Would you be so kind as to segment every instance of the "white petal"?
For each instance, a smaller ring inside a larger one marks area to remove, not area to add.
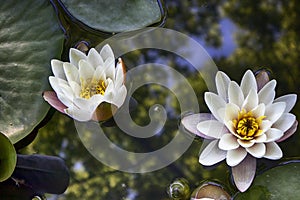
[[[186,116],[181,120],[181,123],[184,127],[186,129],[190,132],[204,138],[209,139],[214,139],[212,138],[207,136],[199,131],[198,130],[196,125],[202,121],[210,120],[214,118],[213,117],[211,114],[205,113],[198,114],[194,114]]]
[[[61,84],[60,82],[59,86],[60,85],[61,90],[64,94],[64,95],[70,99],[72,101],[73,101],[74,95],[73,91],[70,86],[66,84]]]
[[[296,131],[298,126],[298,122],[296,119],[293,124],[288,130],[284,132],[284,136],[282,137],[278,140],[275,142],[281,142],[287,139],[293,135]]]
[[[80,60],[79,63],[79,72],[80,80],[83,81],[87,81],[89,80],[90,82],[93,77],[95,71],[94,69],[88,62],[84,60]]]
[[[259,117],[264,116],[265,112],[265,104],[262,103],[260,104],[252,110],[251,111],[254,117],[258,118]]]
[[[61,94],[57,94],[58,99],[67,107],[68,107],[72,106],[73,102],[72,103],[72,99],[71,99],[66,96]]]
[[[91,101],[87,100],[89,99],[81,98],[74,98],[73,101],[73,105],[69,107],[72,107],[72,109],[74,108],[83,110],[90,111],[89,106],[90,108]]]
[[[114,60],[114,54],[111,48],[107,43],[105,46],[104,45],[100,52],[100,56],[101,56],[104,62],[109,58],[113,58]]]
[[[256,159],[253,157],[249,155],[240,163],[240,164],[234,167],[232,167],[232,174],[234,182],[239,191],[244,192],[250,187],[253,180],[255,176],[256,170]]]
[[[49,82],[51,86],[56,93],[62,93],[61,89],[59,85],[59,78],[53,77],[54,76],[49,76]]]
[[[57,80],[60,85],[69,85],[69,84],[66,80],[58,78]]]
[[[106,79],[106,75],[104,71],[104,68],[102,67],[97,67],[95,71],[94,72],[92,80],[95,82],[98,82],[100,80],[105,81]]]
[[[267,105],[273,102],[274,98],[275,98],[275,94],[276,80],[271,80],[273,81],[270,81],[260,90],[258,94],[259,102],[259,103],[263,103]]]
[[[244,148],[240,147],[239,148],[232,150],[227,151],[226,160],[227,164],[232,167],[236,166],[237,165],[242,162],[245,157],[246,157],[247,153],[247,152]]]
[[[288,130],[293,124],[296,119],[295,115],[294,115],[290,113],[283,113],[283,115],[271,126],[274,128],[276,128],[283,131],[284,132]]]
[[[60,78],[66,80],[66,78],[63,67],[63,62],[59,60],[53,59],[51,61],[51,65],[52,71],[55,77]]]
[[[94,113],[91,113],[86,110],[82,110],[75,107],[71,107],[73,108],[69,108],[65,109],[65,113],[67,114],[74,119],[78,121],[88,121],[92,118],[92,114]]]
[[[282,115],[285,109],[286,105],[284,102],[278,102],[274,103],[266,107],[265,115],[269,121],[270,120],[273,123],[277,121]]]
[[[235,131],[234,125],[232,121],[229,121],[225,122],[225,125],[230,132],[231,133],[235,135],[236,134]]]
[[[264,143],[257,143],[252,146],[248,148],[246,148],[246,151],[252,155],[252,156],[257,158],[261,158],[265,155],[266,151],[266,147]]]
[[[116,96],[115,91],[116,93],[114,84],[110,78],[108,79],[107,80],[107,84],[106,82],[107,86],[104,94],[104,101],[108,103],[113,103],[113,100]]]
[[[226,104],[224,100],[219,96],[213,93],[209,92],[205,92],[204,99],[205,97],[205,101],[209,109],[215,118],[219,120],[219,121],[223,121],[223,119],[219,117],[218,111],[220,108],[224,108]]]
[[[111,80],[113,79],[108,78],[106,81],[106,86],[107,84],[106,88],[105,93],[108,92],[114,92],[115,90],[115,86],[113,81]]]
[[[90,106],[89,108],[91,112],[95,112],[96,108],[104,101],[104,99],[103,95],[97,94],[98,95],[94,95],[89,99],[88,99]]]
[[[206,121],[200,122],[197,126],[198,131],[199,131],[204,134],[210,137],[216,138],[218,139],[222,137],[224,135],[222,134],[228,133],[228,131],[225,126],[221,122],[214,120],[208,120]]]
[[[266,134],[263,134],[259,136],[254,139],[255,142],[258,143],[262,143],[266,142],[267,138]]]
[[[94,95],[89,99],[79,98],[75,98],[73,104],[74,102],[75,107],[85,112],[91,113],[93,114],[96,109],[103,101],[103,96],[99,94],[98,95]]]
[[[266,131],[265,136],[266,134],[267,138],[266,142],[272,142],[277,140],[281,138],[282,137],[284,132],[278,129],[274,128],[270,128],[270,129]]]
[[[274,142],[269,142],[271,143],[266,143],[266,152],[264,156],[264,157],[269,159],[274,160],[280,159],[283,155],[281,150],[279,146]]]
[[[248,148],[254,145],[255,143],[256,142],[252,140],[246,141],[248,140],[243,140],[239,139],[237,140],[240,145],[244,148]]]
[[[60,85],[68,85],[66,81],[62,79],[50,76],[49,79],[50,84],[56,93],[58,98],[62,103],[68,107],[68,106],[72,104],[73,96],[71,95],[67,95],[66,96],[65,91],[62,90],[62,86]]]
[[[100,66],[103,68],[104,67],[104,63],[102,58],[98,52],[93,48],[92,47],[89,51],[87,58],[87,60],[93,67],[95,69]]]
[[[226,107],[222,108],[219,108],[217,112],[219,117],[221,120],[221,122],[225,122],[226,111]]]
[[[71,48],[69,52],[69,55],[70,63],[74,65],[74,66],[78,68],[78,65],[79,61],[83,59],[84,60],[88,59],[87,58],[85,54],[79,50],[75,49],[76,48]]]
[[[230,134],[224,134],[220,139],[219,143],[218,145],[220,149],[225,150],[230,150],[235,149],[239,147],[239,145],[237,141],[237,139],[234,135]]]
[[[225,159],[226,155],[226,151],[220,150],[218,147],[218,140],[213,140],[213,141],[209,143],[201,153],[199,159],[199,161],[202,165],[209,166],[213,165]]]
[[[236,82],[232,81],[231,81],[229,85],[228,92],[229,99],[229,103],[231,103],[235,104],[241,108],[242,105],[244,101],[244,97],[243,93],[241,89]]]
[[[220,97],[221,96],[227,103],[228,95],[227,97],[228,92],[226,91],[228,91],[228,87],[230,80],[230,79],[224,72],[218,71],[216,75],[216,79],[215,77],[217,91]]]
[[[115,80],[115,60],[114,58],[110,58],[110,57],[106,59],[104,63],[104,71],[107,77],[112,78],[110,79]]]
[[[69,63],[63,63],[63,67],[65,74],[66,77],[68,82],[74,81],[78,83],[79,83],[79,73],[77,68],[73,65]]]
[[[70,81],[69,84],[73,91],[75,97],[79,97],[80,95],[81,89],[80,85],[76,82],[74,81]]]
[[[127,90],[125,86],[124,85],[120,88],[118,88],[118,90],[114,97],[113,102],[113,104],[117,106],[118,108],[122,106],[126,98],[127,92]]]
[[[114,104],[114,98],[115,96],[113,92],[108,92],[110,93],[106,93],[105,97],[104,95],[104,100],[102,101],[109,103],[110,104]]]
[[[225,111],[225,122],[230,121],[231,121],[238,118],[238,114],[240,110],[240,109],[237,105],[230,103],[229,102],[226,106]]]
[[[123,84],[124,80],[124,75],[123,71],[122,64],[118,62],[116,69],[115,85],[116,88],[122,87],[120,86]]]
[[[244,97],[248,96],[249,92],[253,89],[257,94],[257,85],[255,77],[251,70],[247,70],[242,79],[241,84],[241,88],[243,92],[244,96]]]
[[[64,85],[68,86],[69,88],[69,83],[66,81],[62,79],[60,79],[58,78],[57,80],[60,87]]]
[[[258,106],[258,96],[257,92],[253,89],[251,89],[248,94],[248,96],[246,96],[245,100],[242,106],[246,111],[249,111],[253,109]]]
[[[262,120],[262,122],[260,126],[260,129],[264,132],[265,132],[272,126],[272,122],[268,120]]]
[[[279,97],[274,100],[274,102],[284,102],[286,103],[286,107],[284,111],[285,112],[290,112],[292,108],[293,108],[295,104],[297,99],[297,95],[295,94],[289,94],[287,95],[286,95]]]

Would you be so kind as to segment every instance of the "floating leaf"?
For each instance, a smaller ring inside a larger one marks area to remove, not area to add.
[[[10,141],[4,134],[0,133],[0,182],[4,181],[5,180],[11,176],[15,168],[17,158],[15,149],[11,142]]]
[[[163,17],[162,14],[162,10],[160,1],[156,0],[110,0],[111,1],[103,0],[92,0],[88,1],[80,0],[61,0],[69,12],[76,18],[87,25],[93,28],[106,32],[120,32],[134,30],[155,24],[161,22]]]
[[[68,186],[69,182],[69,173],[67,168],[64,162],[61,158],[52,156],[36,155],[18,155],[16,168],[12,176],[14,179],[19,180],[23,185],[30,186],[33,190],[38,192],[45,193],[60,194],[64,192]]]
[[[244,193],[238,193],[235,199],[238,200],[243,199],[252,200],[261,199],[272,200],[293,199],[297,199],[300,195],[300,163],[290,163],[281,166],[275,167],[267,171],[260,175],[255,178],[253,183],[249,190]]]
[[[51,73],[50,64],[50,59],[59,56],[61,50],[63,39],[63,35],[61,31],[52,7],[49,1],[43,0],[38,1],[34,0],[29,0],[25,1],[5,1],[1,2],[0,11],[0,83],[1,87],[0,92],[0,131],[6,135],[14,143],[22,139],[32,131],[46,115],[49,109],[49,105],[42,99],[42,92],[48,88],[48,77]]]

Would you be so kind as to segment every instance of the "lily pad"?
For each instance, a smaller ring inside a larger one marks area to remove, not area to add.
[[[111,1],[103,0],[92,0],[88,1],[80,0],[62,0],[63,4],[70,13],[72,15],[79,20],[92,28],[100,30],[106,32],[119,32],[135,30],[141,28],[155,24],[161,22],[163,17],[162,13],[162,9],[159,0],[109,0]]]
[[[12,174],[15,168],[17,159],[16,152],[14,148],[14,147],[10,141],[4,134],[0,133],[0,170],[0,182],[1,182],[9,178]]]
[[[290,163],[284,165],[273,168],[256,177],[252,185],[249,190],[244,193],[238,193],[234,199],[238,200],[243,199],[252,200],[256,199],[275,200],[290,199],[294,199],[300,196],[300,163]]]
[[[31,155],[17,155],[17,162],[15,170],[12,176],[17,180],[24,180],[19,184],[24,184],[27,186],[40,193],[62,194],[65,191],[69,184],[69,172],[64,160],[58,157],[54,156],[50,156],[35,154]]]
[[[45,0],[27,0],[25,1],[5,1],[1,2],[0,11],[0,83],[0,131],[3,133],[14,143],[20,140],[30,133],[34,128],[45,116],[49,109],[49,105],[42,99],[42,92],[49,88],[48,77],[51,73],[50,64],[50,58],[59,58],[63,42],[63,35],[53,9],[49,1]]]

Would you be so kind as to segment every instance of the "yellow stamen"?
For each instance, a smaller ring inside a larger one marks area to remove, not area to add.
[[[91,98],[93,95],[98,94],[104,95],[105,94],[106,86],[105,82],[101,80],[97,82],[92,82],[89,84],[88,85],[82,84],[81,93],[80,92],[80,97],[87,99]],[[81,82],[83,83],[83,81]]]
[[[257,118],[254,117],[251,111],[250,112],[246,112],[244,109],[238,113],[238,119],[233,120],[233,123],[235,130],[236,133],[239,138],[245,140],[250,140],[260,135],[261,135],[262,131],[260,128],[262,121],[266,116],[261,116]]]

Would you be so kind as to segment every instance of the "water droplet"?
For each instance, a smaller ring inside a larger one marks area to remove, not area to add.
[[[176,179],[171,183],[167,189],[167,192],[170,198],[172,198],[174,200],[187,200],[190,196],[190,188],[187,180],[183,178],[179,178],[177,179]]]
[[[44,199],[38,196],[35,196],[31,199],[34,200],[42,200]]]
[[[160,112],[160,110],[161,110],[159,106],[155,106],[154,109],[155,112]]]

